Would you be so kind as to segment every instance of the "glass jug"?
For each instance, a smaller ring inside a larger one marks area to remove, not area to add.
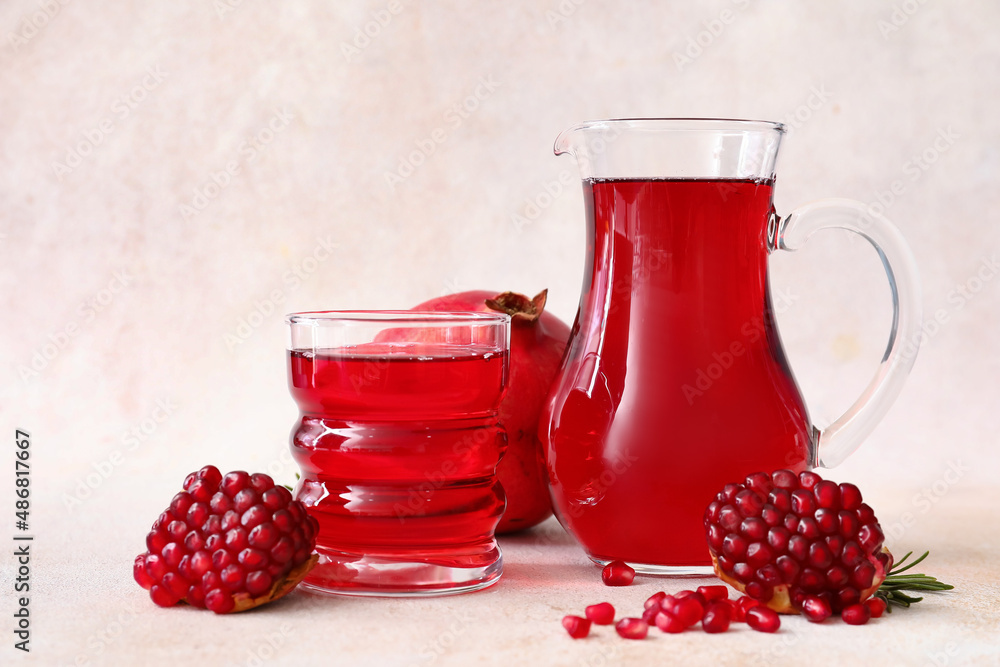
[[[779,219],[772,205],[776,156],[785,127],[773,122],[702,119],[634,119],[588,122],[568,129],[557,138],[554,152],[574,155],[582,174],[588,229],[588,257],[579,309],[561,369],[542,414],[540,428],[556,515],[594,561],[624,560],[641,572],[656,574],[700,574],[711,570],[702,521],[705,508],[725,483],[741,481],[749,472],[836,466],[854,451],[890,407],[914,361],[922,306],[915,262],[899,231],[886,219],[851,200],[826,200],[804,206]],[[870,241],[879,253],[891,285],[894,315],[886,353],[866,390],[845,414],[821,431],[812,424],[782,348],[769,292],[768,256],[777,250],[796,250],[817,230],[834,227],[851,230]]]

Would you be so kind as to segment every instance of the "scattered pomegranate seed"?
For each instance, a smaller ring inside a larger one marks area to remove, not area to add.
[[[570,636],[575,639],[579,639],[587,637],[589,633],[591,625],[590,620],[573,615],[567,615],[562,620],[562,625]]]
[[[701,586],[697,588],[697,592],[707,601],[727,599],[729,594],[727,586],[719,585],[711,585],[709,586]]]
[[[615,610],[613,606],[607,602],[597,604],[586,607],[585,614],[587,619],[598,625],[609,625],[614,622]]]
[[[625,586],[629,585],[633,582],[635,574],[635,570],[621,560],[614,560],[605,565],[602,571],[602,580],[605,585],[612,586]]]
[[[648,623],[638,618],[623,618],[617,622],[615,626],[617,633],[622,637],[628,639],[644,639],[648,633]]]
[[[666,592],[661,591],[654,594],[647,599],[644,603],[644,609],[649,609],[653,607],[659,609],[662,600],[666,597]]]
[[[683,623],[672,614],[661,610],[657,615],[655,619],[655,624],[661,631],[673,634],[683,632],[688,626]]]
[[[807,596],[804,600],[801,606],[802,613],[810,622],[819,623],[827,619],[833,614],[829,604],[823,599],[816,596]]]
[[[868,606],[863,604],[855,604],[842,609],[841,616],[844,622],[853,625],[862,625],[867,623],[871,617],[871,612]]]
[[[762,632],[772,633],[777,631],[780,627],[780,618],[776,612],[763,605],[758,605],[747,610],[746,615],[746,623],[753,629]]]
[[[702,619],[702,625],[705,632],[712,633],[720,633],[728,630],[731,622],[731,610],[728,602],[722,601],[713,601],[707,608]]]
[[[704,605],[696,598],[692,596],[679,599],[673,610],[672,615],[676,617],[685,627],[689,627],[695,624],[701,620],[704,614]]]
[[[872,618],[880,618],[886,610],[887,606],[886,601],[879,597],[873,597],[866,600],[864,604],[868,607]]]

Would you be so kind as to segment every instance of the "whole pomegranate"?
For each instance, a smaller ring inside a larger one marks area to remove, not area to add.
[[[497,475],[506,495],[507,505],[496,532],[505,533],[526,529],[541,522],[552,513],[543,451],[537,437],[538,423],[542,405],[558,370],[571,329],[553,314],[544,312],[547,294],[545,290],[532,299],[513,292],[468,291],[444,296],[419,304],[412,310],[502,312],[511,315],[510,363],[508,389],[499,409],[499,418],[508,435],[508,448],[497,469]]]

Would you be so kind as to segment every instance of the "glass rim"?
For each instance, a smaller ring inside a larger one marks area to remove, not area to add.
[[[729,129],[734,130],[743,130],[776,131],[783,134],[788,130],[782,122],[764,120],[720,118],[678,117],[671,118],[663,117],[642,117],[640,118],[620,118],[585,121],[572,126],[569,130],[590,129],[597,129],[602,125],[627,125],[637,129],[643,129],[642,125],[646,125],[650,128],[663,129],[716,131]]]
[[[425,311],[403,310],[328,310],[324,311],[307,311],[290,313],[285,316],[285,322],[290,325],[325,326],[357,324],[382,324],[387,323],[398,324],[449,325],[496,325],[509,323],[510,316],[504,313],[489,313],[474,311]]]

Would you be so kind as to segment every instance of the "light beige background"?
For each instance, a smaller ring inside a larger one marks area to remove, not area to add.
[[[779,162],[776,201],[780,214],[816,197],[841,196],[882,204],[907,237],[921,268],[925,311],[946,321],[929,329],[909,383],[892,411],[857,455],[830,475],[859,482],[903,550],[937,544],[940,570],[966,580],[987,576],[977,623],[996,622],[997,579],[984,561],[989,546],[969,526],[997,522],[992,502],[1000,461],[997,252],[1000,248],[1000,125],[995,121],[1000,87],[1000,8],[993,2],[609,2],[574,0],[531,2],[109,2],[10,0],[0,4],[0,293],[0,413],[6,437],[20,427],[32,433],[32,530],[37,536],[34,660],[120,664],[131,651],[165,659],[204,650],[221,661],[249,662],[229,625],[188,612],[154,610],[130,579],[130,558],[143,549],[143,534],[188,472],[210,461],[225,469],[267,470],[283,481],[294,477],[286,439],[296,413],[285,387],[283,312],[324,308],[405,308],[438,294],[476,288],[533,292],[548,287],[552,312],[573,321],[584,263],[583,205],[572,159],[551,156],[556,133],[578,121],[608,117],[703,116],[772,119],[790,124]],[[874,250],[846,236],[828,232],[799,252],[773,258],[774,288],[792,300],[779,322],[794,368],[819,426],[833,420],[862,389],[882,354],[890,321],[889,292]],[[466,632],[424,664],[495,655],[508,665],[549,649],[551,661],[579,664],[603,654],[565,654],[557,619],[577,605],[545,582],[553,571],[566,573],[558,588],[591,586],[595,576],[568,542],[565,562],[518,543],[508,548],[508,589],[486,597],[511,644]],[[307,638],[344,628],[353,664],[395,663],[446,631],[461,600],[420,607],[442,624],[438,629],[413,624],[413,609],[393,602],[395,634],[381,635],[385,608],[369,602],[329,626],[303,624],[330,609],[305,596],[276,613],[242,620],[258,634],[292,619],[283,654],[287,660],[326,654]],[[945,617],[926,612],[924,625],[899,628],[900,660],[921,664],[946,643],[932,634]],[[0,538],[12,532],[13,493],[0,492]],[[96,639],[114,623],[121,604],[129,609],[116,640]],[[185,643],[154,630],[164,624],[200,639]],[[3,562],[4,617],[8,617],[10,562]],[[3,660],[14,654],[3,623]],[[536,541],[559,539],[551,523]],[[511,608],[529,609],[531,628]]]

